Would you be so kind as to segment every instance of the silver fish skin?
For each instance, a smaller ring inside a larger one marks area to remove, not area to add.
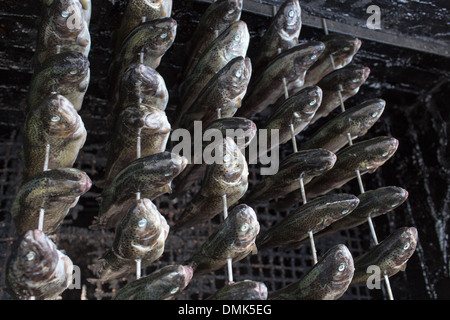
[[[209,220],[223,211],[223,203],[222,196],[226,194],[228,206],[231,206],[240,200],[247,190],[248,186],[248,166],[245,157],[240,150],[238,146],[231,137],[226,137],[223,143],[216,148],[216,152],[222,151],[223,160],[217,163],[213,163],[207,166],[201,188],[191,201],[186,206],[183,212],[176,222],[172,230],[177,231],[183,228],[188,228]]]
[[[84,97],[90,82],[90,66],[89,61],[85,56],[78,52],[71,51],[54,55],[47,59],[40,67],[36,69],[31,81],[27,97],[27,104],[26,113],[37,107],[49,96],[55,94],[59,94],[66,97],[73,105],[77,112],[81,110]]]
[[[221,118],[213,121],[204,131],[204,133],[210,130],[219,130],[222,134],[223,137],[228,136],[232,138],[241,150],[244,150],[250,143],[256,134],[257,129],[255,123],[249,119],[237,117],[230,117],[228,118]],[[191,161],[183,171],[174,181],[175,186],[174,191],[171,196],[174,198],[180,195],[180,193],[185,192],[191,185],[200,180],[201,180],[204,175],[207,165],[204,163],[200,164],[196,164]],[[203,148],[202,152],[209,143],[210,142],[204,142]]]
[[[220,118],[232,118],[241,105],[243,97],[245,96],[252,72],[251,59],[240,56],[232,60],[215,75],[211,78],[190,108],[182,116],[179,127],[188,129],[192,134],[193,130],[194,121],[202,121],[202,125],[206,127],[213,121],[218,118],[218,111],[220,108]]]
[[[12,248],[11,253],[6,262],[5,279],[8,290],[15,299],[26,300],[52,300],[57,299],[60,294],[67,289],[72,282],[73,264],[70,258],[57,249],[56,245],[40,230],[34,229],[29,230],[14,242]]]
[[[231,283],[221,288],[212,295],[205,300],[267,300],[268,295],[268,291],[267,287],[263,282],[259,282],[251,280],[245,280],[234,283]]]
[[[91,46],[91,39],[89,31],[89,25],[87,21],[89,12],[84,9],[82,3],[78,0],[55,0],[50,4],[44,3],[38,30],[37,44],[34,59],[34,68],[38,67],[47,59],[53,55],[64,52],[75,51],[80,53],[88,58]]]
[[[182,265],[169,265],[157,270],[147,276],[131,282],[129,283],[119,290],[114,299],[117,300],[174,300],[177,294],[186,288],[189,284],[193,275],[193,271],[190,266]]]
[[[65,168],[61,169],[55,169],[42,172],[35,175],[21,185],[19,189],[12,205],[11,212],[17,235],[22,235],[27,231],[33,229],[37,229],[39,220],[40,208],[45,208],[43,230],[47,235],[55,232],[69,212],[69,210],[77,204],[79,197],[87,192],[92,187],[92,182],[86,173],[74,168]]]
[[[164,78],[154,69],[143,64],[135,63],[127,67],[123,73],[119,83],[119,87],[117,91],[108,103],[107,107],[110,114],[110,119],[109,121],[113,126],[118,115],[130,104],[142,104],[158,108],[165,111],[169,99],[169,95]]]
[[[310,182],[313,177],[320,175],[333,167],[336,161],[336,155],[328,150],[320,149],[312,149],[297,152],[290,155],[281,162],[278,172],[273,175],[266,176],[255,186],[251,190],[244,200],[248,205],[254,205],[267,202],[274,198],[283,196],[300,188],[299,179],[302,176],[304,185]]]
[[[305,88],[289,98],[276,110],[268,120],[264,128],[268,130],[267,133],[270,141],[272,141],[272,130],[278,130],[279,144],[280,145],[284,144],[292,139],[292,134],[290,128],[291,123],[293,126],[295,136],[307,128],[315,113],[321,105],[322,97],[322,90],[317,86]],[[271,142],[271,150],[278,145]]]
[[[97,278],[102,281],[106,281],[119,278],[126,275],[136,272],[136,259],[141,259],[141,268],[145,268],[158,259],[163,253],[165,246],[165,241],[168,235],[169,230],[169,226],[164,218],[153,203],[148,199],[143,199],[137,200],[136,204],[131,206],[126,214],[119,223],[115,231],[115,236],[112,248],[107,251],[101,259],[100,263],[94,272]]]
[[[46,99],[36,108],[31,110],[26,116],[24,128],[22,154],[23,158],[24,179],[26,180],[36,174],[44,171],[44,164],[47,163],[47,169],[66,168],[72,167],[78,156],[80,149],[83,147],[86,140],[87,134],[84,124],[73,105],[68,99],[60,95],[51,95]],[[46,161],[46,147],[48,143],[49,151],[47,162]]]
[[[187,111],[195,101],[205,86],[217,72],[218,72],[224,67],[233,59],[240,56],[245,57],[249,46],[250,36],[247,25],[244,21],[239,20],[233,23],[215,39],[207,49],[198,62],[190,75],[181,83],[179,91],[180,101],[176,114],[181,115]],[[173,122],[178,123],[178,119]]]
[[[341,193],[322,196],[304,204],[289,213],[286,217],[279,221],[259,236],[256,242],[257,246],[260,250],[268,248],[281,247],[286,250],[291,249],[296,249],[301,246],[303,240],[309,237],[308,232],[316,233],[338,220],[343,218],[352,212],[359,204],[359,200],[355,195]]]
[[[109,145],[109,149],[105,171],[105,178],[102,184],[104,186],[109,185],[119,172],[136,159],[138,138],[140,142],[140,156],[145,157],[165,151],[171,130],[171,126],[168,120],[165,112],[158,108],[150,106],[136,104],[132,104],[122,111],[117,120]]]
[[[316,148],[323,148],[335,153],[348,144],[348,134],[349,132],[352,140],[365,135],[368,131],[379,119],[384,111],[386,102],[381,99],[370,99],[354,107],[348,109],[327,122],[321,127],[309,138],[299,146],[299,150],[304,150]]]
[[[351,63],[354,57],[359,50],[362,42],[357,38],[348,35],[338,34],[330,34],[319,39],[325,44],[325,49],[323,53],[315,63],[310,67],[305,76],[304,86],[311,86],[316,85],[320,80],[333,71],[344,67]],[[333,57],[334,69],[331,61],[330,54]]]
[[[364,66],[353,64],[352,64],[332,72],[319,81],[318,86],[322,89],[323,93],[322,102],[320,107],[315,114],[311,121],[311,125],[319,119],[326,116],[340,105],[340,99],[337,91],[341,91],[341,95],[344,102],[358,93],[360,88],[366,81],[370,73],[370,68]]]
[[[298,39],[302,26],[301,11],[301,7],[298,0],[287,0],[282,3],[277,13],[273,18],[268,28],[265,32],[261,40],[259,45],[252,56],[252,60],[256,70],[260,70],[271,61],[279,54],[297,45],[298,45]]]
[[[210,5],[202,15],[198,24],[189,42],[189,56],[183,74],[183,79],[185,79],[192,71],[202,56],[214,40],[227,28],[233,23],[240,20],[243,4],[243,0],[219,0],[210,4]]]
[[[294,83],[303,84],[305,74],[311,65],[316,61],[323,51],[325,47],[323,42],[311,41],[304,44],[295,46],[279,55],[273,60],[255,80],[250,82],[248,89],[241,108],[237,111],[236,116],[249,118],[265,109],[270,105],[275,103],[284,94],[284,81],[288,87]]]
[[[177,22],[172,18],[168,17],[166,18],[156,19],[141,24],[132,31],[125,40],[120,50],[115,56],[109,71],[109,78],[111,79],[109,95],[109,100],[114,101],[114,95],[118,92],[121,79],[125,70],[133,64],[140,63],[155,69],[160,65],[161,60],[167,51],[172,45],[175,39],[177,30]]]
[[[352,284],[355,284],[367,282],[368,278],[374,273],[368,272],[368,266],[378,266],[381,272],[380,276],[380,280],[384,280],[383,274],[391,277],[400,271],[405,271],[407,262],[414,253],[417,245],[418,237],[418,233],[416,227],[403,227],[396,230],[386,238],[368,251],[354,259],[355,271]]]
[[[191,258],[185,263],[193,267],[194,272],[194,276],[204,274],[216,270],[225,266],[229,257],[234,262],[241,260],[250,254],[251,252],[256,253],[255,239],[259,232],[260,226],[255,211],[244,203],[233,208],[229,213],[228,217],[221,223],[201,246],[193,253]]]
[[[127,5],[125,12],[122,18],[121,24],[117,32],[116,43],[116,52],[118,52],[123,45],[125,40],[131,32],[143,22],[144,16],[146,21],[150,21],[168,17],[170,17],[172,13],[172,0],[130,0]]]
[[[172,192],[171,184],[173,179],[186,168],[187,158],[175,154],[165,151],[163,152],[140,158],[132,162],[120,172],[108,186],[103,191],[101,195],[98,199],[100,206],[98,215],[93,223],[89,228],[93,230],[100,228],[115,228],[132,203],[136,202],[136,193],[140,192],[142,198],[147,198],[153,200],[163,194]]]
[[[270,294],[267,300],[337,300],[345,293],[351,283],[355,270],[355,264],[352,256],[346,245],[340,244],[328,250],[323,256],[304,277],[299,280],[292,283],[285,287]]]
[[[388,186],[366,191],[358,196],[360,202],[357,208],[344,218],[337,221],[315,235],[315,239],[326,236],[342,230],[353,228],[362,224],[366,223],[369,217],[374,218],[385,214],[395,209],[405,202],[409,195],[406,189],[393,186]]]

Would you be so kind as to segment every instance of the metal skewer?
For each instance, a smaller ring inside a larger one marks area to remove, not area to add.
[[[227,270],[228,280],[228,284],[230,284],[234,283],[233,278],[232,259],[233,258],[227,258]],[[225,194],[222,195],[223,209],[223,217],[224,221],[226,218],[227,220],[228,214],[227,195]]]
[[[43,231],[45,213],[44,202],[42,206],[39,210],[38,229],[38,230]],[[45,151],[45,155],[44,162],[43,171],[48,171],[49,159],[50,148],[50,144],[47,143],[46,146]]]

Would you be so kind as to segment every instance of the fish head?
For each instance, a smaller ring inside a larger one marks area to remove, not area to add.
[[[220,17],[223,21],[225,23],[231,23],[239,20],[241,16],[243,5],[243,0],[227,0],[229,1],[224,1],[225,5],[226,12],[222,15]]]
[[[84,22],[84,16],[82,4],[79,0],[57,0],[52,3],[50,14],[53,20],[54,18],[55,32],[62,38],[76,38],[87,26]]]
[[[352,138],[363,136],[378,120],[381,116],[385,108],[386,102],[381,99],[371,99],[354,108],[348,110],[351,112],[351,116],[347,118],[348,124]],[[356,111],[354,113],[352,109]]]
[[[392,186],[386,186],[388,187],[383,187],[373,191],[376,192],[377,198],[377,203],[379,203],[379,209],[375,212],[371,212],[371,216],[372,218],[390,211],[398,207],[406,201],[409,195],[409,193],[404,189],[400,187]]]
[[[145,96],[157,96],[161,90],[165,85],[164,79],[162,77],[156,70],[150,67],[143,64],[132,64],[125,71],[121,80],[121,91],[125,94],[129,92],[137,92]]]
[[[227,136],[224,140],[223,145],[223,161],[220,167],[220,175],[223,180],[231,183],[240,181],[242,185],[246,185],[248,180],[248,166],[245,157],[240,150],[239,146],[235,142],[233,138]]]
[[[321,225],[325,227],[342,218],[351,213],[358,206],[360,202],[359,198],[351,194],[341,193],[343,194],[332,195],[333,200],[330,203],[330,209],[332,205],[332,210],[330,210],[328,215],[323,218]]]
[[[241,150],[247,147],[256,134],[257,130],[256,124],[251,120],[246,118],[240,117],[231,117],[227,118],[222,118],[214,120],[205,130],[206,131],[210,129],[216,129],[221,131],[223,135],[232,138]]]
[[[222,41],[224,47],[223,51],[223,55],[226,61],[230,61],[234,58],[240,56],[245,56],[249,45],[250,37],[247,24],[244,21],[240,20],[231,24],[216,40],[218,42]]]
[[[305,43],[298,45],[291,49],[296,51],[294,61],[294,66],[295,74],[303,76],[306,72],[317,60],[321,55],[325,49],[325,45],[323,42],[315,41],[309,41]]]
[[[240,100],[236,102],[240,105],[243,96],[246,92],[251,76],[252,70],[252,66],[249,58],[245,58],[241,56],[235,58],[229,62],[229,69],[225,76],[227,80],[223,82],[223,84],[229,93],[231,98],[238,96],[242,96]]]
[[[395,248],[392,252],[390,262],[394,269],[404,270],[406,266],[407,261],[412,255],[415,251],[417,245],[418,237],[418,233],[416,227],[405,227],[398,229],[391,235],[394,240],[395,238]]]
[[[166,284],[172,289],[167,293],[169,294],[168,298],[178,293],[188,286],[194,274],[194,271],[192,267],[188,265],[172,265],[170,266],[166,266],[164,270],[160,269],[162,271],[166,274],[164,277]]]
[[[352,60],[354,56],[359,50],[361,46],[361,40],[357,38],[348,35],[338,34],[334,34],[332,35],[328,35],[321,39],[325,44],[326,48],[325,50],[326,56],[332,54],[334,62],[336,68],[341,68],[349,64]]]
[[[280,170],[283,170],[291,166],[295,166],[300,164],[304,169],[300,174],[300,178],[309,178],[320,175],[325,172],[331,169],[334,165],[337,159],[336,155],[332,152],[328,150],[318,148],[320,149],[312,149],[300,151],[292,154],[288,157],[283,162],[280,166]]]
[[[364,84],[368,77],[370,73],[370,68],[357,65],[349,66],[345,68],[338,70],[340,77],[340,82],[339,82],[342,86],[343,91],[350,92],[356,90]]]
[[[361,165],[361,170],[365,171],[374,172],[378,167],[382,165],[388,160],[392,157],[397,150],[399,144],[398,140],[392,137],[378,137],[370,140],[367,142],[373,142],[366,148],[368,156],[366,161]]]
[[[347,289],[352,280],[355,268],[354,267],[354,263],[352,255],[348,248],[344,244],[339,244],[332,248],[328,252],[328,256],[325,252],[327,264],[329,263],[327,272],[330,272],[331,280],[328,284],[331,291],[335,297],[340,297]]]
[[[164,111],[158,108],[147,105],[141,104],[130,104],[126,109],[121,112],[119,121],[122,121],[123,125],[128,128],[132,131],[139,130],[140,134],[144,135],[153,134],[170,134],[171,126]]]
[[[175,39],[176,35],[177,28],[177,24],[176,20],[170,17],[166,17],[148,22],[151,27],[151,31],[155,36],[147,39],[143,48],[146,53],[148,52],[151,56],[157,53],[160,55],[167,51],[167,50],[173,43]]]
[[[279,26],[278,28],[280,37],[287,41],[297,41],[301,28],[302,24],[301,13],[301,8],[298,0],[289,0],[284,3],[280,9],[279,13]]]
[[[60,76],[60,81],[62,85],[67,86],[77,87],[80,92],[86,91],[90,80],[90,64],[88,58],[82,54],[77,52],[67,52],[61,54],[60,59],[55,59],[53,66],[55,73]]]
[[[316,86],[312,86],[303,89],[295,95],[299,99],[295,103],[293,116],[296,118],[303,119],[307,120],[312,118],[321,104],[322,100],[322,91],[320,87]]]
[[[62,193],[67,193],[68,196],[73,197],[77,197],[82,195],[89,191],[92,186],[92,181],[88,175],[84,172],[78,169],[74,168],[61,168],[45,171],[48,174],[49,180],[48,188],[57,190]]]
[[[243,248],[247,248],[254,245],[255,240],[260,230],[260,226],[255,212],[249,205],[242,204],[233,208],[230,213],[229,216],[233,221],[232,227],[235,233],[235,238],[236,240],[234,244],[236,247]]]
[[[167,152],[169,158],[168,161],[163,161],[162,165],[161,170],[163,173],[165,183],[169,183],[185,169],[188,163],[188,159],[186,157],[178,155],[179,154],[171,153]]]
[[[20,274],[19,280],[24,283],[29,282],[44,282],[52,276],[57,266],[59,259],[58,251],[55,244],[40,230],[36,229],[37,230],[29,230],[24,234],[18,238],[14,245],[13,252],[14,257],[10,266],[14,271],[15,273]]]

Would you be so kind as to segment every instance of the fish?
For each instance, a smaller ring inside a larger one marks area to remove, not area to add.
[[[305,76],[304,87],[317,85],[319,81],[327,75],[335,70],[343,68],[352,62],[353,58],[359,50],[361,46],[361,40],[352,36],[341,34],[329,34],[331,35],[326,35],[320,38],[320,41],[325,44],[325,49],[323,53],[313,65],[308,70]],[[333,61],[332,63],[330,55],[332,55]],[[301,90],[302,88],[297,89]]]
[[[11,213],[16,231],[17,236],[23,235],[26,231],[38,228],[39,217],[41,207],[45,210],[43,229],[44,233],[51,234],[55,232],[69,212],[69,210],[75,206],[82,195],[89,191],[92,185],[92,181],[86,173],[80,170],[73,168],[62,168],[44,171],[35,175],[21,185],[12,204]]]
[[[306,140],[299,145],[299,150],[306,150],[316,148],[322,148],[335,153],[337,152],[349,143],[349,134],[352,141],[357,138],[365,135],[368,131],[379,119],[383,113],[386,103],[384,99],[369,99],[358,105],[348,109],[327,122],[318,129]]]
[[[198,97],[202,90],[212,77],[224,67],[233,59],[240,56],[245,57],[249,46],[250,36],[247,25],[244,21],[240,20],[233,23],[215,39],[207,49],[198,62],[190,75],[180,84],[179,93],[180,98],[176,113],[179,117],[187,111]],[[174,121],[175,125],[179,120],[177,117]]]
[[[118,90],[108,103],[107,110],[108,108],[110,120],[108,121],[113,125],[118,115],[130,104],[141,104],[158,108],[165,111],[169,98],[168,90],[164,79],[156,70],[141,63],[134,63],[127,67],[123,73],[119,83]]]
[[[120,114],[116,122],[109,146],[105,171],[106,172],[104,180],[102,184],[105,186],[110,184],[120,171],[137,158],[138,142],[139,144],[140,156],[144,157],[165,151],[171,130],[171,126],[164,111],[158,108],[141,104],[131,104],[124,110]]]
[[[358,142],[341,150],[336,153],[337,160],[333,167],[321,175],[311,180],[305,187],[305,197],[309,199],[328,193],[332,190],[340,188],[351,180],[356,178],[356,170],[359,170],[361,176],[367,173],[373,173],[394,155],[399,145],[399,141],[392,137],[380,136],[373,138]],[[290,193],[276,204],[278,208],[285,208],[297,203],[301,200],[301,196],[297,193]]]
[[[269,294],[268,300],[337,300],[345,293],[352,281],[355,271],[355,263],[352,255],[348,248],[343,244],[339,244],[329,249],[323,256],[310,270],[305,276],[281,289]]]
[[[251,56],[256,70],[259,70],[263,68],[279,54],[299,44],[298,38],[302,28],[301,7],[298,0],[287,0],[282,3],[277,13],[272,19],[270,24],[263,36],[253,55]]]
[[[251,280],[245,280],[234,283],[231,283],[223,287],[216,291],[213,295],[209,296],[206,300],[267,300],[268,295],[268,291],[267,287],[263,282],[259,282]]]
[[[308,69],[319,57],[325,48],[323,42],[314,41],[310,41],[294,47],[280,54],[269,63],[262,73],[250,82],[247,92],[242,103],[242,107],[236,112],[236,116],[249,118],[265,109],[269,106],[277,101],[279,97],[283,95],[285,81],[287,89],[294,83],[299,83],[303,84],[303,79]]]
[[[251,59],[240,56],[232,60],[214,76],[208,82],[195,101],[182,117],[180,123],[179,127],[188,129],[192,133],[194,121],[202,121],[202,125],[206,127],[213,121],[219,117],[226,118],[233,117],[236,112],[241,105],[243,97],[245,96],[252,72]],[[220,116],[217,114],[220,109]]]
[[[174,300],[177,294],[178,294],[188,286],[193,276],[193,271],[190,266],[182,265],[168,265],[155,271],[149,275],[133,281],[127,284],[119,290],[113,300]]]
[[[170,17],[172,13],[172,0],[130,0],[128,3],[121,21],[121,23],[116,35],[116,52],[118,52],[123,45],[127,36],[140,25],[143,23],[143,18],[147,21],[157,20],[163,18]]]
[[[217,270],[223,267],[227,264],[227,259],[232,259],[233,262],[239,261],[246,257],[253,252],[255,255],[257,251],[255,244],[255,240],[260,230],[260,226],[255,211],[250,207],[244,204],[241,204],[231,209],[226,219],[221,223],[201,246],[195,250],[191,257],[184,263],[193,267],[194,276],[203,274]]]
[[[414,253],[417,245],[418,237],[418,233],[416,227],[402,227],[397,229],[382,241],[366,252],[354,258],[355,272],[351,284],[366,283],[373,274],[368,268],[372,266],[377,266],[380,270],[380,280],[384,280],[383,276],[386,275],[390,278],[400,271],[405,271],[407,262]]]
[[[267,202],[277,197],[281,197],[294,191],[300,189],[299,178],[303,179],[304,186],[311,181],[313,177],[320,175],[333,167],[336,161],[336,155],[328,150],[320,149],[311,149],[293,153],[286,157],[280,164],[279,170],[276,174],[266,176],[252,188],[243,201],[250,205],[255,205]]]
[[[225,137],[224,141],[214,150],[218,153],[214,159],[216,161],[207,166],[200,190],[186,206],[181,214],[175,222],[172,230],[177,231],[183,228],[188,228],[209,220],[223,211],[223,201],[222,196],[226,195],[228,206],[231,206],[239,201],[248,189],[248,166],[244,156],[233,139],[229,137]],[[216,158],[221,156],[221,160]]]
[[[39,24],[36,49],[34,57],[34,68],[38,68],[46,60],[55,54],[74,51],[78,52],[87,58],[91,48],[91,38],[87,21],[88,10],[84,10],[82,3],[78,0],[55,0],[50,4],[44,4]]]
[[[38,107],[48,96],[55,94],[59,94],[66,97],[73,105],[77,112],[81,110],[84,97],[90,82],[90,65],[89,61],[85,56],[78,52],[71,51],[54,55],[49,58],[36,70],[32,77],[27,97],[27,102],[26,113],[33,109]]]
[[[54,300],[72,284],[73,263],[71,259],[57,248],[55,244],[47,237],[45,233],[37,229],[31,229],[16,239],[11,248],[11,253],[7,258],[5,274],[5,280],[7,289],[13,298],[23,300]]]
[[[372,218],[372,219],[385,214],[395,209],[405,202],[408,197],[408,191],[402,188],[394,186],[388,186],[366,191],[358,196],[360,202],[357,208],[348,215],[332,224],[315,235],[315,238],[324,237],[339,231],[356,227],[367,222],[368,217]]]
[[[326,116],[336,108],[341,105],[340,99],[337,91],[341,91],[342,100],[345,101],[358,93],[360,88],[366,81],[370,73],[370,68],[355,64],[350,64],[345,67],[332,72],[320,80],[317,85],[321,88],[323,92],[322,103],[311,121],[311,125],[319,119]]]
[[[269,248],[281,247],[284,250],[290,250],[299,248],[303,240],[308,239],[310,233],[314,234],[322,230],[331,224],[343,218],[356,209],[360,201],[359,198],[351,194],[341,193],[336,194],[331,194],[316,198],[308,202],[303,204],[289,213],[286,217],[276,223],[264,232],[259,235],[256,241],[257,247],[261,250]]]
[[[315,86],[305,88],[287,99],[269,118],[263,128],[267,130],[268,138],[271,142],[271,149],[292,140],[291,124],[292,124],[294,136],[298,134],[307,128],[315,113],[320,106],[322,99],[322,91],[320,87]],[[272,130],[277,130],[279,144],[274,143],[272,140]]]
[[[125,70],[133,64],[140,63],[155,69],[159,66],[163,57],[167,51],[172,45],[175,39],[177,31],[177,21],[170,17],[165,18],[155,19],[141,24],[132,31],[125,40],[121,48],[114,57],[109,70],[110,87],[109,100],[113,100],[114,95],[119,91],[119,82]]]
[[[78,156],[80,150],[84,145],[87,136],[87,132],[81,117],[78,114],[72,103],[62,95],[56,94],[48,97],[36,108],[31,110],[26,116],[24,127],[23,141],[22,145],[23,173],[25,180],[47,169],[68,168],[72,167]],[[47,157],[47,152],[47,144],[49,148]]]
[[[165,151],[160,153],[155,154],[137,159],[132,162],[120,172],[109,185],[105,188],[97,199],[99,202],[99,210],[98,215],[89,227],[92,231],[101,228],[107,229],[114,228],[126,212],[127,208],[136,200],[136,193],[140,192],[142,198],[147,198],[153,201],[156,198],[166,193],[170,193],[172,189],[171,184],[173,179],[185,169],[187,162],[187,158]]]
[[[257,129],[255,123],[249,119],[237,117],[230,117],[228,118],[223,118],[217,119],[210,123],[210,125],[206,127],[203,134],[209,130],[219,130],[222,134],[223,137],[230,136],[242,151],[247,147],[255,136]],[[186,191],[192,184],[199,180],[201,180],[204,175],[207,166],[205,163],[197,164],[191,161],[179,176],[178,175],[174,181],[175,186],[173,194],[173,198],[177,196],[182,192]],[[204,140],[202,154],[208,143]]]
[[[243,0],[219,0],[210,4],[210,5],[202,14],[199,22],[189,42],[188,47],[189,55],[183,73],[183,80],[189,75],[209,46],[221,33],[233,23],[239,21],[241,16],[243,5]]]
[[[107,281],[113,279],[117,279],[126,275],[136,272],[136,259],[141,260],[141,268],[145,268],[158,259],[163,254],[165,246],[165,241],[168,235],[169,230],[169,226],[166,220],[151,200],[145,198],[138,200],[130,207],[117,226],[113,243],[111,248],[107,250],[101,259],[101,263],[96,268],[94,272],[97,278],[102,281]]]

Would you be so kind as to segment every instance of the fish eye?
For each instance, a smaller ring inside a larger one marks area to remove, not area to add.
[[[409,242],[406,242],[403,247],[404,250],[407,250],[409,248],[410,244]]]
[[[349,47],[345,47],[344,46],[343,51],[350,51],[350,48]]]
[[[26,257],[27,261],[31,261],[35,259],[36,255],[36,253],[32,251],[31,251],[27,253],[25,257]]]
[[[231,156],[228,154],[227,154],[223,157],[223,161],[226,163],[230,161],[231,160]]]
[[[291,9],[288,13],[288,17],[292,18],[296,15],[295,14],[294,10]]]
[[[49,119],[53,122],[59,122],[61,120],[60,116],[56,115],[54,115]]]
[[[177,287],[173,288],[170,292],[170,294],[172,294],[176,293],[179,289],[179,287]]]
[[[371,116],[372,117],[374,118],[378,116],[379,113],[376,111],[372,113]]]
[[[236,41],[240,41],[241,37],[239,34],[237,34],[234,36],[234,40]]]
[[[345,214],[349,212],[349,209],[344,209],[341,213],[341,214]]]
[[[71,14],[67,11],[62,11],[61,14],[62,17],[65,18],[69,17],[69,14]]]
[[[232,9],[228,11],[227,14],[232,14],[236,11],[233,9]]]
[[[242,71],[243,70],[239,69],[235,72],[235,76],[239,78],[240,76],[241,78],[242,72]]]
[[[310,58],[310,60],[315,60],[317,57],[316,53],[315,55],[314,53]]]
[[[383,158],[384,157],[388,155],[390,153],[388,151],[384,151],[386,152],[382,153]]]
[[[144,218],[140,219],[138,222],[138,226],[141,227],[141,228],[146,226],[147,222],[148,221]]]
[[[355,78],[351,80],[354,84],[355,83],[359,82],[359,79]]]
[[[162,39],[164,39],[169,35],[167,33],[164,33],[160,35],[161,40]]]
[[[345,264],[346,263],[341,263],[338,267],[338,271],[340,272],[344,271],[346,267]]]
[[[71,70],[69,73],[72,75],[76,75],[78,72],[78,71],[74,69],[75,70]]]
[[[316,101],[318,100],[315,99],[311,100],[312,101],[308,104],[312,106],[316,104],[318,102]]]
[[[249,227],[248,223],[244,223],[241,227],[240,230],[243,232],[247,231],[249,228]]]

